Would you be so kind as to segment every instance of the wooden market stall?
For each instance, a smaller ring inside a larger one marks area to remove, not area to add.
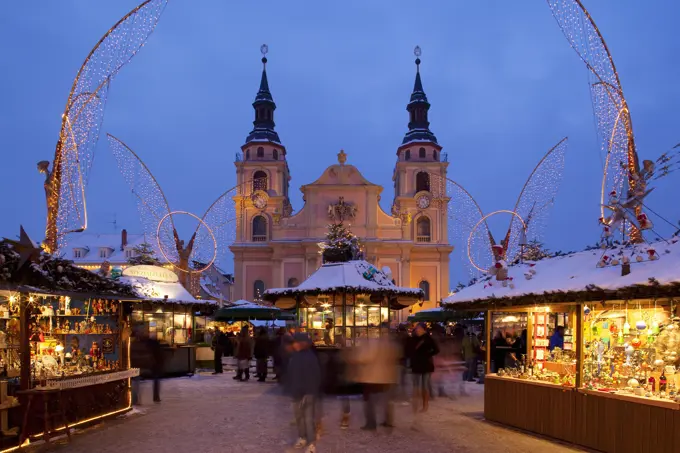
[[[672,244],[665,244],[666,252],[657,260],[634,259],[649,254],[632,247],[621,247],[612,254],[633,257],[630,272],[624,276],[620,265],[601,265],[602,250],[592,250],[509,267],[511,280],[501,281],[488,277],[442,301],[448,309],[485,311],[489,329],[487,333],[487,368],[484,409],[486,419],[597,450],[611,453],[673,451],[680,449],[680,322],[676,300],[680,300],[680,246],[675,239]]]
[[[423,293],[420,288],[397,287],[386,274],[364,260],[352,260],[345,262],[332,262],[324,264],[297,287],[272,289],[265,291],[263,298],[281,309],[295,309],[299,327],[308,332],[315,343],[320,346],[352,346],[364,339],[375,338],[385,335],[396,321],[395,311],[408,307],[422,299]]]
[[[0,244],[0,375],[0,452],[39,438],[48,440],[55,434],[70,434],[68,429],[128,411],[131,407],[130,379],[138,375],[140,370],[129,367],[129,304],[137,299],[130,287],[74,266],[71,262],[44,254],[28,238],[22,230],[21,241],[3,240]]]
[[[144,338],[148,337],[159,341],[163,346],[163,369],[162,373],[163,377],[190,375],[195,372],[197,359],[201,361],[201,356],[206,354],[211,357],[210,345],[206,344],[204,336],[208,321],[218,306],[217,301],[196,299],[180,284],[177,274],[160,266],[131,266],[124,270],[120,281],[130,285],[137,296],[144,300],[132,306],[131,322],[134,333],[131,357],[133,366],[141,368],[143,377],[151,377],[151,371],[148,366],[146,350],[143,344],[135,342],[135,337]]]

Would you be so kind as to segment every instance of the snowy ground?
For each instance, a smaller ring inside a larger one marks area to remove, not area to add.
[[[234,382],[231,372],[216,376],[202,373],[190,378],[169,379],[163,382],[161,404],[142,405],[126,416],[76,433],[71,444],[59,440],[54,445],[37,448],[39,452],[97,453],[215,452],[288,452],[295,435],[289,401],[280,394],[276,383]],[[442,452],[545,452],[557,453],[578,451],[567,446],[485,422],[483,418],[483,385],[468,383],[464,385],[469,395],[455,399],[439,398],[433,401],[429,412],[423,416],[420,430],[412,430],[412,417],[409,406],[401,403],[397,408],[396,429],[390,433],[386,430],[370,433],[359,430],[363,422],[361,400],[353,400],[351,427],[345,431],[339,429],[340,405],[335,399],[325,403],[324,434],[317,444],[319,452]],[[142,396],[148,396],[144,390]]]

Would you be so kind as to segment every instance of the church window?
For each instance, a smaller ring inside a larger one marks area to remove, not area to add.
[[[254,299],[259,301],[260,300],[261,300],[266,288],[265,283],[261,280],[256,280],[253,285],[253,291]]]
[[[250,151],[248,148],[246,151],[245,160],[250,160]]]
[[[426,158],[426,152],[425,148],[421,147],[419,150],[419,158],[423,159]]]
[[[416,242],[431,242],[431,223],[429,218],[425,216],[418,217],[416,224]]]
[[[268,178],[267,173],[261,170],[259,170],[253,173],[253,192],[258,190],[267,191],[268,189]]]
[[[423,290],[424,296],[424,300],[429,302],[430,298],[430,285],[428,281],[424,280],[422,280],[419,284],[419,288]]]
[[[258,147],[257,150],[257,158],[263,158],[264,156],[264,148],[262,147]]]
[[[291,277],[293,278],[289,278],[288,281],[287,287],[292,288],[296,287],[299,285],[299,281],[297,278]]]
[[[408,161],[410,160],[411,156],[410,150],[406,150],[405,153],[405,160]]]
[[[278,160],[279,156],[278,158],[278,150],[274,149],[273,152],[273,158],[274,160]]]
[[[430,178],[428,172],[421,171],[416,174],[416,192],[425,191],[430,191]]]
[[[265,217],[261,215],[253,217],[252,224],[252,238],[253,242],[265,242],[267,237],[267,222]]]
[[[437,152],[435,149],[433,152],[433,158],[435,161],[438,160],[437,156]]]

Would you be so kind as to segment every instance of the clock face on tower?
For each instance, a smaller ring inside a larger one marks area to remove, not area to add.
[[[418,197],[416,201],[417,205],[420,209],[425,209],[429,207],[430,205],[430,198],[426,195],[422,195]]]
[[[267,199],[266,195],[265,195],[261,193],[254,193],[252,197],[252,201],[254,206],[258,209],[264,209],[267,205],[268,200]]]

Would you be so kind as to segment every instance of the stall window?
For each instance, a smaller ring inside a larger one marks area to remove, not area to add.
[[[265,290],[266,289],[265,284],[262,280],[256,280],[253,285],[253,294],[255,299],[257,300],[261,299],[262,296]]]
[[[419,288],[423,291],[424,295],[424,300],[429,302],[430,298],[430,285],[428,281],[424,280],[422,280],[419,284]]]

